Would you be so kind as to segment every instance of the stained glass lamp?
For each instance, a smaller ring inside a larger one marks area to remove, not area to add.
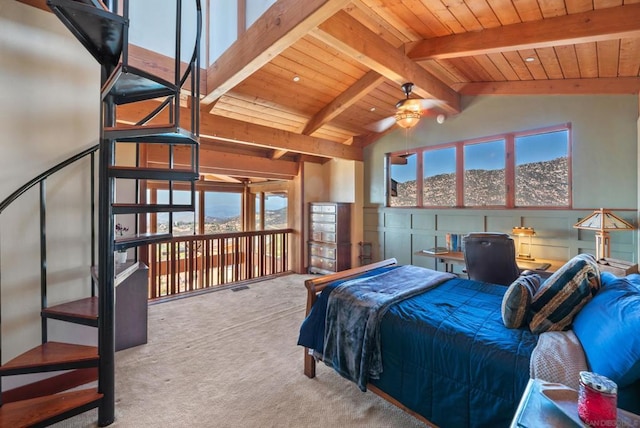
[[[596,255],[597,259],[607,258],[610,257],[610,240],[609,231],[618,230],[631,230],[635,228],[633,225],[613,214],[611,211],[600,208],[574,225],[574,228],[590,230],[595,230],[596,244]]]

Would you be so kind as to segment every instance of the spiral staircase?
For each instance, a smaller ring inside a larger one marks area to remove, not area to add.
[[[73,0],[47,0],[47,5],[77,39],[101,65],[101,138],[99,146],[85,151],[63,163],[62,167],[83,156],[99,153],[98,170],[98,203],[97,228],[97,264],[90,297],[50,307],[46,303],[46,260],[42,262],[43,285],[41,295],[42,343],[0,366],[0,377],[37,373],[88,369],[97,374],[97,386],[58,391],[43,391],[35,396],[8,402],[0,401],[0,427],[46,426],[98,407],[98,426],[107,426],[115,421],[115,274],[114,252],[169,240],[172,236],[171,225],[168,233],[156,234],[140,233],[124,238],[115,236],[116,216],[133,216],[136,226],[147,213],[168,213],[170,220],[173,212],[195,210],[195,182],[198,178],[199,144],[199,58],[202,17],[200,0],[191,1],[196,10],[196,35],[189,64],[181,63],[181,32],[183,5],[181,0],[176,0],[175,80],[171,82],[130,65],[128,59],[129,1]],[[97,328],[98,347],[49,341],[47,335],[47,319],[54,319]],[[118,106],[149,100],[160,100],[155,108],[133,126],[116,123]],[[146,167],[141,155],[149,144],[163,144],[167,149],[166,167]],[[169,204],[150,203],[146,200],[144,186],[148,182],[165,182],[169,189]],[[115,150],[124,145],[134,145],[136,156],[135,166],[116,164]],[[116,181],[133,183],[135,200],[124,202],[116,198]],[[171,190],[177,185],[191,187],[190,203],[174,203]],[[46,173],[16,191],[3,202],[0,211],[32,186],[46,179]],[[191,101],[191,117],[180,119],[180,96]],[[177,151],[190,153],[190,165],[176,165],[173,154]],[[46,253],[46,242],[41,245]]]

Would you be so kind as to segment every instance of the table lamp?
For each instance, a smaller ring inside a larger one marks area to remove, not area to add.
[[[601,208],[596,210],[591,214],[578,222],[572,227],[580,229],[595,230],[596,244],[596,256],[598,260],[604,258],[610,257],[610,240],[609,231],[614,230],[630,230],[635,229],[633,225],[614,215],[611,211]]]
[[[535,232],[534,228],[530,227],[513,227],[512,234],[519,237],[517,259],[533,261],[534,259],[531,254],[532,242],[532,236],[535,236]],[[526,253],[522,252],[523,237],[528,237],[528,241],[526,242],[528,250]]]

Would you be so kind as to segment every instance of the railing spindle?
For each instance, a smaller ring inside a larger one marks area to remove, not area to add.
[[[214,287],[263,276],[286,272],[288,252],[288,235],[294,231],[291,229],[278,230],[242,232],[212,235],[192,235],[175,237],[169,242],[149,245],[149,273],[149,299],[156,299]]]

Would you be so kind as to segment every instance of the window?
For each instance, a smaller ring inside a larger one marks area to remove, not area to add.
[[[570,200],[568,151],[569,129],[561,129],[545,133],[515,136],[515,205],[520,207],[549,206],[565,207],[570,205]]]
[[[400,153],[388,153],[387,158],[387,182],[388,206],[395,207],[560,207],[567,208],[571,206],[571,167],[570,163],[571,141],[571,129],[569,123],[537,130],[512,133],[430,147],[424,147]]]
[[[395,206],[399,207],[406,206],[416,206],[417,202],[416,195],[416,180],[417,182],[416,161],[417,157],[416,154],[404,154],[400,155],[391,156],[389,160],[390,166],[390,185],[391,189],[390,196],[390,206]]]
[[[423,152],[423,206],[429,206],[453,207],[457,205],[456,200],[456,147],[447,147],[445,148],[431,150]]]
[[[178,236],[193,235],[198,229],[198,220],[197,215],[193,212],[175,212],[171,214],[166,213],[158,213],[156,217],[156,231],[163,233],[169,233],[169,219],[171,216],[173,224],[172,231],[174,236]],[[173,190],[173,204],[190,204],[191,200],[191,192],[186,190]],[[157,189],[157,204],[169,204],[169,191],[165,189]],[[196,213],[198,209],[198,197],[196,196]]]
[[[151,233],[169,233],[172,229],[173,235],[180,236],[198,234],[209,234],[241,232],[251,230],[272,230],[288,228],[288,182],[272,182],[248,189],[242,184],[200,181],[196,185],[195,212],[151,213],[146,216],[146,230]],[[147,200],[152,203],[169,204],[169,192],[163,183],[150,183],[147,192]],[[191,191],[188,185],[173,189],[173,204],[190,204]],[[172,228],[168,227],[170,217],[172,221]]]
[[[506,163],[505,159],[506,155],[505,140],[495,140],[493,141],[464,145],[464,206],[505,206],[506,197],[505,168]]]
[[[287,216],[288,202],[287,193],[283,191],[283,192],[264,192],[265,204],[265,208],[264,229],[267,230],[284,229],[288,227],[288,220]]]
[[[205,191],[204,222],[205,228],[204,233],[207,234],[219,233],[236,232],[242,231],[242,194],[238,193],[225,192]]]

